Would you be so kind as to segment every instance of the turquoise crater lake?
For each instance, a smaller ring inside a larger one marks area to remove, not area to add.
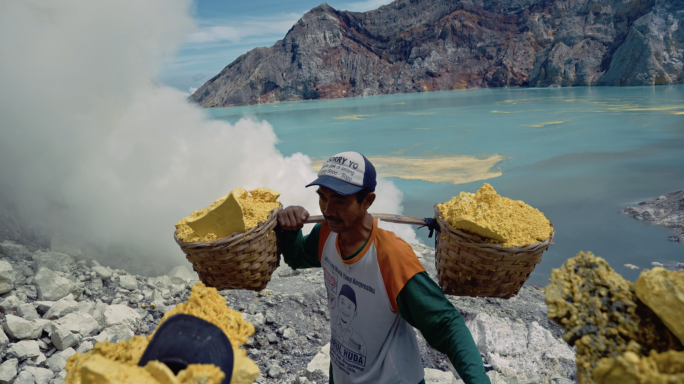
[[[300,151],[318,162],[337,152],[355,150],[377,160],[379,173],[388,176],[404,193],[404,215],[432,217],[435,203],[445,201],[462,191],[475,192],[485,182],[490,183],[500,195],[525,202],[543,212],[553,223],[556,230],[555,245],[549,248],[527,283],[546,286],[551,270],[581,251],[589,251],[606,259],[617,272],[633,282],[641,272],[622,266],[626,263],[649,269],[653,261],[664,263],[684,262],[684,246],[668,241],[669,229],[643,223],[617,213],[621,209],[684,187],[684,85],[644,87],[507,88],[466,90],[280,103],[205,110],[214,118],[234,123],[244,117],[269,121],[281,142],[276,146],[285,156]],[[417,233],[425,244],[434,245],[424,228]]]

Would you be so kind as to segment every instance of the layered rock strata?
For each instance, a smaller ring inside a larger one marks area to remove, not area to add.
[[[290,100],[318,99],[487,87],[530,86],[644,85],[684,83],[684,30],[680,26],[684,17],[682,1],[622,0],[507,0],[493,1],[471,0],[397,0],[376,10],[360,13],[336,10],[325,3],[304,15],[281,40],[270,47],[257,48],[239,57],[191,95],[190,99],[205,107],[216,107],[253,104]]]

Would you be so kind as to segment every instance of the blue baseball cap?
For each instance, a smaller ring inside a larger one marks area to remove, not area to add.
[[[183,314],[178,314],[168,318],[155,333],[137,365],[143,367],[150,361],[156,360],[165,364],[177,375],[179,371],[184,369],[190,364],[212,364],[219,367],[226,376],[221,384],[229,384],[232,378],[234,359],[233,348],[226,334],[216,325],[194,316]]]
[[[366,188],[374,191],[377,184],[375,168],[367,158],[358,152],[343,152],[330,157],[324,164],[318,174],[318,178],[314,181],[306,186],[307,187],[316,185],[328,188],[341,195],[352,195]]]

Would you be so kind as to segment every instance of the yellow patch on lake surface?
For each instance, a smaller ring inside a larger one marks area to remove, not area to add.
[[[432,182],[446,182],[454,184],[460,184],[493,178],[503,175],[501,171],[492,169],[499,161],[506,160],[504,156],[494,154],[481,157],[462,155],[451,155],[424,157],[402,157],[376,156],[368,158],[375,167],[379,175],[385,177],[398,177],[403,179],[422,180]],[[327,159],[313,159],[313,170],[318,172]]]
[[[565,122],[566,121],[553,121],[549,122],[545,122],[529,125],[524,125],[522,126],[533,127],[546,127],[544,126],[550,125],[561,124]]]
[[[633,111],[638,112],[647,112],[651,111],[656,112],[667,112],[677,114],[684,114],[684,105],[663,105],[655,107],[649,106],[644,106],[636,104],[625,104],[619,105],[611,105],[607,108],[612,111],[625,111],[629,112]]]
[[[675,100],[658,100],[655,104],[652,99],[644,98],[623,102],[619,99],[609,98],[604,98],[594,99],[590,98],[574,99],[568,99],[561,97],[547,97],[543,98],[533,98],[510,100],[506,100],[501,102],[497,102],[496,105],[501,105],[504,109],[511,108],[509,111],[505,110],[494,110],[490,113],[528,113],[533,111],[521,109],[521,106],[527,104],[535,104],[542,100],[546,102],[554,101],[567,103],[565,107],[561,109],[556,108],[555,113],[566,113],[570,114],[583,113],[614,113],[618,112],[661,113],[680,115],[684,114],[684,104],[679,103]],[[536,110],[533,112],[543,112],[543,110]]]
[[[375,115],[367,115],[359,114],[357,115],[350,115],[334,117],[334,119],[339,120],[365,120],[362,118],[373,116]]]

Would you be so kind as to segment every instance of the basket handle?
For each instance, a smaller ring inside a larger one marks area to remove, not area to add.
[[[407,216],[391,214],[372,214],[373,217],[383,221],[397,223],[415,225],[426,225],[425,219],[416,217]],[[316,216],[311,216],[304,222],[305,224],[314,223],[323,223],[325,220],[321,214]]]

